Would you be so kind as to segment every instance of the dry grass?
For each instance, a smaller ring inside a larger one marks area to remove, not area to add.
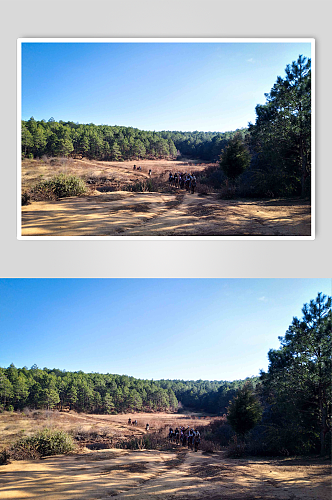
[[[60,174],[73,175],[80,177],[87,182],[87,185],[92,189],[99,189],[103,191],[115,191],[132,186],[139,182],[150,180],[148,173],[151,168],[152,174],[151,180],[153,180],[156,188],[167,187],[168,171],[196,172],[204,169],[208,166],[194,161],[190,162],[161,160],[144,160],[140,161],[136,160],[120,162],[109,162],[83,159],[63,158],[49,158],[43,157],[43,159],[24,159],[22,162],[22,181],[21,183],[22,193],[31,190],[39,181],[49,180],[56,175]],[[141,166],[141,171],[133,170],[133,165]]]
[[[116,415],[95,415],[71,412],[62,412],[46,410],[32,410],[26,409],[22,412],[5,412],[0,415],[0,451],[9,446],[22,437],[29,437],[46,428],[61,430],[69,433],[75,438],[76,442],[82,445],[95,443],[104,443],[112,441],[114,445],[119,441],[142,437],[146,434],[145,427],[148,422],[151,429],[148,433],[152,434],[161,430],[166,434],[170,427],[188,426],[193,427],[210,424],[211,418],[199,414],[193,415],[160,413],[156,414],[150,413],[143,413]],[[127,425],[129,416],[133,420],[137,419],[138,426]]]

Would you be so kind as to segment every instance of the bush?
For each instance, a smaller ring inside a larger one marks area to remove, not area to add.
[[[141,181],[138,181],[132,184],[129,184],[123,187],[123,191],[124,190],[132,192],[151,192],[154,190],[153,187],[151,180],[145,180]]]
[[[86,193],[86,188],[85,183],[82,179],[78,177],[73,175],[59,174],[59,175],[52,178],[52,179],[39,182],[31,191],[31,197],[35,200],[59,199],[60,198],[72,196],[76,196]]]
[[[242,441],[238,440],[238,436],[234,435],[231,442],[227,449],[226,454],[227,457],[234,458],[241,458],[245,453],[245,448],[246,450],[245,443]]]
[[[226,417],[220,417],[212,421],[209,425],[205,426],[198,426],[197,429],[199,430],[201,438],[200,448],[203,452],[208,453],[212,453],[218,451],[227,446],[228,446],[232,436],[234,436],[231,426],[227,422]]]
[[[52,455],[68,453],[74,449],[73,438],[63,431],[56,431],[46,428],[33,436],[21,439],[14,444],[10,450],[10,456],[16,460],[25,459],[33,459]]]
[[[10,463],[10,454],[8,450],[6,449],[5,449],[0,452],[0,465],[5,465]]]
[[[27,192],[23,192],[21,198],[21,202],[22,206],[24,206],[30,204],[30,194]]]
[[[219,189],[221,185],[222,185],[226,178],[225,174],[224,174],[219,166],[210,166],[203,171],[195,173],[198,181],[201,185],[205,185],[210,187],[214,189]]]
[[[149,433],[139,437],[134,437],[126,439],[121,439],[114,444],[116,448],[136,450],[146,449],[165,450],[169,450],[174,448],[173,444],[169,442],[167,429],[165,425],[165,427],[161,428],[154,432]]]

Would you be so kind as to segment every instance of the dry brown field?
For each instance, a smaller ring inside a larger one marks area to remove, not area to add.
[[[198,499],[221,500],[331,500],[331,474],[329,461],[323,459],[283,458],[259,458],[229,459],[222,449],[212,452],[195,452],[174,444],[166,451],[140,449],[135,451],[115,448],[93,450],[81,446],[77,451],[67,455],[49,457],[37,460],[13,461],[9,464],[0,466],[0,499],[80,500],[91,499],[106,500],[110,498],[134,500],[193,500]],[[0,448],[6,446],[19,436],[28,435],[44,427],[50,427],[67,430],[80,429],[102,431],[107,427],[107,432],[120,437],[141,436],[145,431],[145,424],[149,423],[152,431],[171,425],[205,425],[212,419],[199,414],[169,414],[93,415],[71,413],[45,412],[35,415],[32,411],[29,415],[4,413],[0,415]],[[138,420],[138,427],[128,426],[128,416]]]
[[[205,236],[311,236],[311,211],[309,202],[297,199],[277,199],[255,200],[246,199],[230,200],[220,199],[219,195],[209,190],[192,194],[188,193],[184,190],[167,189],[168,171],[194,172],[204,170],[207,166],[196,161],[188,162],[179,161],[151,160],[116,162],[91,161],[83,159],[60,159],[52,161],[24,160],[22,166],[22,192],[26,191],[42,179],[48,179],[59,173],[75,174],[85,179],[89,188],[87,195],[60,199],[55,201],[34,201],[30,204],[22,207],[22,236],[90,237],[99,236],[164,236],[169,237],[186,236],[190,237]],[[152,169],[152,180],[157,181],[163,189],[152,192],[134,192],[126,190],[127,186],[149,179],[148,170]],[[142,167],[141,171],[133,170],[133,164]]]

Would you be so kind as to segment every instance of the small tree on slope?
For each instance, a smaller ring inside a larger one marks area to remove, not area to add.
[[[228,144],[221,154],[220,159],[220,164],[221,168],[226,176],[229,180],[233,181],[241,174],[246,170],[250,163],[250,154],[243,141],[240,135],[236,134],[233,138],[229,140]]]
[[[227,416],[228,421],[235,432],[244,438],[245,434],[255,427],[255,425],[262,419],[262,408],[260,403],[254,393],[250,384],[246,384],[243,388],[239,389],[236,395],[227,408],[228,411]]]

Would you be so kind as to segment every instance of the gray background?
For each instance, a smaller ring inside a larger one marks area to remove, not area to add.
[[[318,0],[258,1],[173,0],[99,1],[66,0],[48,1],[9,0],[1,2],[3,23],[1,31],[1,90],[3,115],[1,121],[1,248],[0,277],[331,277],[331,133],[329,123],[331,108],[330,11],[328,2]],[[290,37],[316,38],[316,239],[312,241],[191,241],[29,241],[16,240],[16,39],[25,37],[195,37]]]

